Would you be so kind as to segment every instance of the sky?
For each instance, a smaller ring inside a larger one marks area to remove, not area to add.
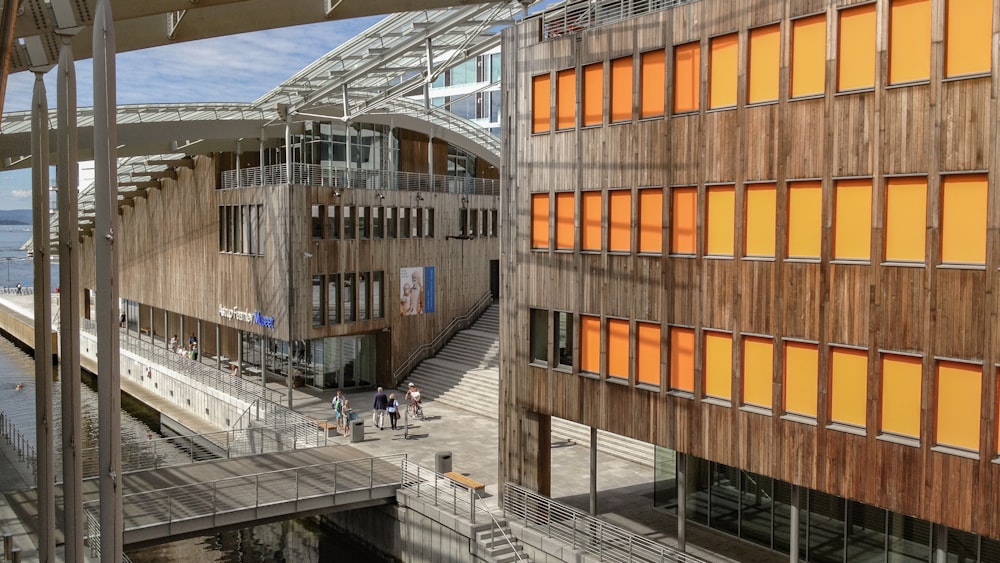
[[[118,54],[116,63],[119,104],[203,102],[252,102],[318,58],[377,22],[379,16],[349,20],[335,20],[314,24],[183,43]],[[0,209],[31,209],[31,185],[30,170],[0,172]],[[30,107],[34,76],[27,71],[9,76],[3,112],[27,111]],[[78,107],[92,107],[92,61],[88,59],[76,63]],[[51,70],[45,76],[49,107],[55,109],[55,71]]]

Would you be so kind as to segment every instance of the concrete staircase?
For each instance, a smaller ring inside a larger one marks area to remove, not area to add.
[[[505,520],[499,520],[500,528],[494,527],[476,533],[476,542],[490,559],[495,563],[530,562],[532,558],[523,552],[523,545],[513,535]]]
[[[405,395],[407,381],[413,381],[419,387],[424,400],[439,401],[450,406],[477,413],[495,420],[498,418],[499,391],[499,305],[494,304],[468,329],[456,333],[434,357],[424,360],[412,371],[408,380],[403,382],[396,395],[401,399]],[[652,467],[654,463],[654,450],[653,445],[602,431],[598,431],[598,451]],[[553,417],[551,430],[553,443],[572,443],[590,447],[590,427]]]

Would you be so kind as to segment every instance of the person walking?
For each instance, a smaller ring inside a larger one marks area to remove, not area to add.
[[[384,419],[387,407],[388,407],[388,399],[382,387],[378,387],[374,398],[373,411],[373,424],[381,430],[384,430]]]
[[[387,406],[386,410],[389,415],[390,422],[392,430],[397,430],[397,422],[399,418],[399,411],[398,413],[399,404],[394,394],[390,394],[387,399]]]
[[[334,418],[335,418],[338,431],[342,430],[341,422],[343,418],[343,412],[344,400],[342,391],[338,390],[331,402],[331,406],[334,412]]]
[[[417,416],[418,412],[422,412],[420,405],[421,393],[414,383],[410,382],[408,385],[408,389],[405,398],[409,403],[412,416]]]

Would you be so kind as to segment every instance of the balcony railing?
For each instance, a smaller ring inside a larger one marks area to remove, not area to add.
[[[565,2],[547,10],[542,15],[542,39],[550,39],[592,28],[604,26],[633,17],[658,11],[684,4],[691,3],[696,0],[585,0],[577,2]]]
[[[222,188],[253,187],[285,184],[339,188],[370,189],[393,191],[417,191],[462,194],[499,195],[500,180],[381,170],[337,168],[310,164],[293,163],[291,167],[291,178],[288,177],[288,166],[280,164],[223,171],[222,176]]]

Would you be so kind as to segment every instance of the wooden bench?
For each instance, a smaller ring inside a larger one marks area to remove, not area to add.
[[[466,487],[477,491],[485,489],[486,485],[460,473],[454,472],[446,472],[444,476]]]
[[[319,429],[328,431],[337,429],[336,423],[325,420],[318,419],[309,417],[310,422],[314,424]]]

